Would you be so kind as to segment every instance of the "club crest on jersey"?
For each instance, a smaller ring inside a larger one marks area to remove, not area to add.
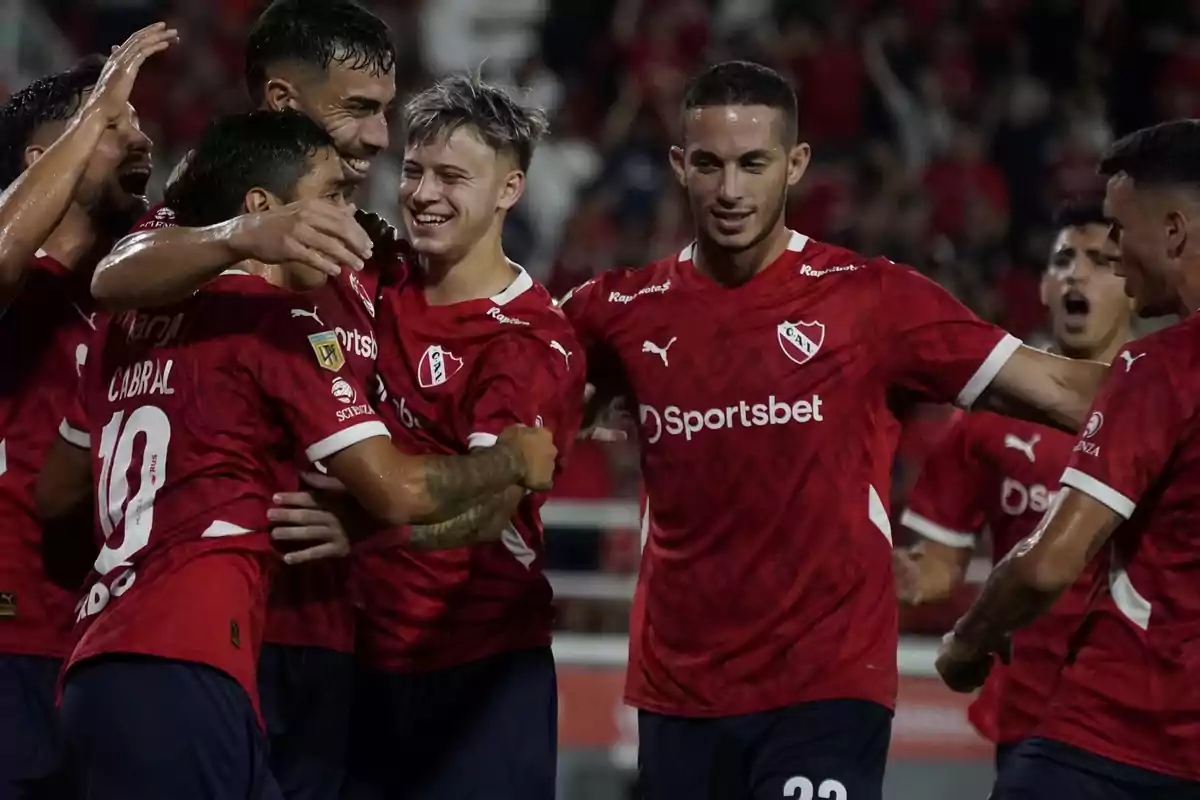
[[[819,350],[823,343],[825,335],[825,326],[819,322],[802,322],[794,323],[785,321],[777,326],[778,341],[782,350],[787,357],[794,362],[801,365],[809,361]]]
[[[336,331],[326,331],[308,335],[307,338],[317,358],[319,364],[322,368],[332,372],[338,372],[345,365],[345,356],[338,340]]]
[[[430,345],[422,356],[418,366],[418,377],[419,385],[423,388],[431,388],[444,384],[464,366],[464,361],[438,345]]]

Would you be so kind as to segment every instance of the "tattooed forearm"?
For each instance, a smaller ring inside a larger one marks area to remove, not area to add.
[[[525,472],[525,463],[518,448],[505,442],[500,442],[492,446],[474,451],[469,456],[429,456],[423,458],[423,492],[428,513],[420,515],[419,521],[426,522],[446,521],[460,514],[485,496],[505,489],[521,481]]]
[[[492,495],[453,518],[439,523],[411,525],[410,546],[416,549],[448,549],[499,540],[515,509],[524,495],[524,490],[519,487],[511,487],[506,490]]]

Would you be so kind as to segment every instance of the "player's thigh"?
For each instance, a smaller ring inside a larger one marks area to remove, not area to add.
[[[62,779],[63,765],[62,739],[55,702],[56,686],[62,662],[58,659],[21,655],[0,654],[0,798],[34,798],[49,795],[47,787]]]
[[[725,719],[696,719],[639,711],[638,718],[639,749],[638,760],[637,796],[643,800],[674,800],[679,797],[694,800],[748,800],[747,765],[743,744]]]
[[[261,707],[268,733],[271,770],[286,800],[332,800],[337,797],[343,783],[350,725],[354,665],[351,655],[323,648],[265,644],[260,655],[258,674]]]
[[[891,733],[892,711],[882,706],[862,700],[828,700],[801,704],[739,719],[750,743],[749,783],[754,800],[773,800],[777,798],[795,798],[799,800],[881,800],[883,782]]]
[[[1059,742],[1034,738],[1024,741],[1014,750],[997,779],[992,795],[992,800],[1074,800],[1078,798],[1089,800],[1185,800],[1200,796],[1200,786],[1187,784],[1177,779],[1116,762]]]
[[[202,665],[148,657],[114,656],[99,658],[75,667],[65,680],[61,709],[69,767],[75,780],[90,800],[147,800],[170,797],[174,800],[275,800],[281,796],[266,763],[266,742],[249,699],[236,681],[221,672]]]

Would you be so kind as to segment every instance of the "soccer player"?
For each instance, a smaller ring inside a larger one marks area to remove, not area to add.
[[[998,560],[1035,529],[1059,488],[1059,481],[1077,439],[1059,430],[979,411],[962,418],[930,453],[900,522],[924,538],[918,545],[896,552],[895,567],[900,600],[914,604],[943,601],[961,584],[980,531],[990,531],[993,559]],[[1131,337],[1131,302],[1124,292],[1124,281],[1115,271],[1119,254],[1109,235],[1110,226],[1098,201],[1065,203],[1055,213],[1057,233],[1042,280],[1041,299],[1049,311],[1055,351],[1071,357],[1110,362]],[[1015,746],[1032,732],[1047,703],[1067,653],[1068,640],[1079,624],[1094,586],[1087,576],[1076,582],[1046,616],[1014,637],[1009,665],[995,665],[982,695],[970,706],[970,719],[980,732],[997,743],[997,767],[1001,769]]]
[[[43,564],[44,531],[34,512],[33,487],[44,455],[57,436],[58,423],[74,396],[95,324],[95,312],[87,286],[96,259],[145,209],[144,191],[151,172],[150,145],[128,100],[143,61],[174,42],[175,32],[160,25],[136,33],[106,62],[100,56],[31,84],[0,105],[0,181],[7,189],[0,197],[0,338],[5,356],[0,372],[0,797],[25,798],[62,796],[61,750],[54,691],[63,658],[70,652],[72,606],[86,567],[74,570],[72,562],[86,563],[89,554],[57,553]]]
[[[576,435],[582,414],[585,363],[571,327],[543,287],[504,255],[500,236],[506,214],[520,199],[533,150],[547,124],[541,112],[524,108],[499,89],[468,75],[446,79],[411,99],[405,110],[407,144],[399,199],[414,254],[384,275],[379,300],[379,371],[388,396],[380,410],[399,445],[419,453],[466,453],[489,447],[508,424],[545,425],[564,454]],[[493,797],[550,800],[555,796],[557,693],[551,646],[551,591],[542,569],[544,549],[539,511],[545,495],[527,495],[514,486],[481,502],[467,516],[449,524],[465,547],[437,552],[368,544],[357,555],[355,575],[363,605],[359,628],[359,659],[350,764],[350,797],[435,798]]]
[[[326,277],[298,264],[266,265],[248,260],[185,302],[144,312],[127,312],[101,325],[94,356],[84,370],[81,408],[62,423],[62,441],[50,452],[38,502],[47,514],[73,505],[96,476],[97,514],[104,541],[89,590],[76,611],[80,637],[65,670],[61,708],[72,770],[92,798],[274,796],[258,724],[255,662],[261,640],[268,578],[277,556],[264,529],[277,471],[290,465],[297,446],[343,483],[364,508],[387,525],[451,517],[475,497],[518,483],[533,491],[548,488],[557,453],[546,430],[508,425],[495,446],[467,456],[405,456],[393,447],[355,376],[345,369],[340,343],[303,291]],[[347,181],[329,134],[300,113],[262,111],[217,121],[208,129],[166,199],[184,224],[213,224],[223,218],[316,197],[343,205]]]
[[[361,268],[373,251],[372,243],[350,212],[324,199],[317,198],[199,228],[176,226],[170,208],[157,209],[99,267],[93,285],[98,300],[111,307],[136,309],[182,299],[244,257],[271,263],[292,260],[337,276],[313,292],[324,322],[336,332],[349,369],[363,385],[373,386],[377,349],[373,322],[378,271],[373,268],[340,270],[340,265]],[[271,768],[288,800],[333,800],[342,784],[353,671],[354,620],[346,585],[348,563],[327,559],[282,570],[274,582],[258,676],[270,738]],[[395,97],[395,51],[386,23],[350,0],[275,0],[259,18],[247,40],[245,77],[249,96],[261,109],[297,109],[319,123],[335,139],[349,189],[363,181],[375,156],[389,144],[388,116]],[[295,508],[276,515],[280,522],[302,528],[321,522],[321,512]]]
[[[1200,329],[1193,309],[1200,307],[1200,261],[1194,221],[1200,218],[1200,121],[1181,120],[1138,131],[1115,143],[1099,164],[1108,179],[1105,207],[1122,252],[1120,270],[1141,314],[1179,313],[1183,320],[1121,349],[1061,479],[1063,488],[1043,522],[995,568],[978,600],[944,640],[937,667],[948,684],[959,692],[974,688],[985,677],[992,654],[1010,631],[1029,623],[1051,606],[1097,556],[1105,581],[1072,641],[1070,656],[1034,736],[1018,745],[992,793],[999,800],[1075,797],[1170,800],[1200,797],[1200,645],[1200,554],[1196,541],[1200,455],[1197,368],[1200,363]]]
[[[598,398],[623,390],[636,399],[649,520],[630,647],[626,700],[639,709],[640,775],[647,798],[708,797],[723,789],[737,796],[880,798],[896,690],[897,617],[887,493],[898,424],[893,411],[915,397],[977,407],[999,397],[1065,426],[1079,426],[1107,366],[1045,354],[982,322],[939,287],[908,268],[812,240],[783,226],[785,198],[809,165],[810,148],[798,139],[795,93],[780,75],[755,63],[727,62],[708,68],[690,81],[682,104],[682,144],[671,151],[671,165],[688,195],[698,238],[681,252],[645,267],[608,272],[576,289],[562,305],[584,344]]]

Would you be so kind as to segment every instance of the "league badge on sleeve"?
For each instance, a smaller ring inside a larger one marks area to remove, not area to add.
[[[801,322],[795,323],[784,321],[777,326],[778,341],[784,354],[796,364],[803,365],[817,354],[823,343],[825,335],[825,326],[819,322]]]
[[[317,358],[318,363],[322,368],[332,372],[338,372],[345,365],[345,357],[335,331],[326,331],[314,334],[310,334],[307,338]]]

